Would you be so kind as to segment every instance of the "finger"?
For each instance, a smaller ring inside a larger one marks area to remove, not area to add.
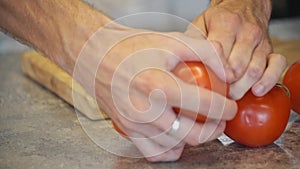
[[[198,112],[207,117],[213,119],[217,119],[228,120],[234,117],[237,110],[237,106],[235,101],[229,99],[219,94],[198,86],[185,83],[179,79],[177,79],[177,83],[173,86],[169,85],[168,90],[167,88],[166,93],[169,104],[175,107],[179,107],[188,110],[192,112]]]
[[[138,116],[134,116],[134,119],[122,116],[123,115],[118,115],[119,117],[114,121],[123,132],[125,132],[130,139],[134,139],[131,133],[138,133],[150,139],[160,145],[170,149],[174,147],[178,144],[179,144],[181,140],[174,137],[166,134],[166,130],[162,130],[154,125],[153,124],[152,122],[157,119],[159,119],[163,116],[165,117],[165,121],[161,120],[160,121],[160,123],[166,123],[168,119],[169,121],[170,126],[171,124],[172,119],[176,120],[176,115],[173,111],[171,107],[165,109],[165,111],[161,113],[159,109],[159,113],[155,112],[156,110],[157,109],[153,109],[154,112],[147,112],[147,113],[140,116],[141,113],[134,113]],[[156,117],[149,117],[147,114],[155,114]]]
[[[209,126],[208,124],[204,124],[202,128],[202,131],[200,137],[200,143],[208,142],[216,139],[221,136],[224,132],[226,125],[226,121],[222,121],[217,120],[213,121],[210,121]]]
[[[131,140],[136,139],[132,133],[132,132],[137,133],[141,135],[146,136],[154,142],[162,146],[166,149],[168,148],[170,149],[177,145],[182,140],[192,145],[197,145],[201,143],[215,139],[220,136],[223,132],[225,127],[224,123],[221,123],[217,120],[204,123],[206,124],[200,123],[195,123],[195,119],[192,119],[184,116],[180,116],[180,129],[173,135],[169,135],[167,131],[170,131],[172,125],[176,118],[177,117],[170,106],[165,112],[161,114],[162,115],[152,122],[148,124],[142,124],[134,123],[125,118],[121,118],[120,120],[127,134],[129,134]],[[160,129],[160,130],[156,129],[155,126]],[[195,116],[197,115],[195,112]]]
[[[195,119],[181,115],[178,116],[179,129],[175,131],[172,130],[172,126],[176,118],[172,112],[166,112],[158,119],[155,121],[151,123],[164,131],[167,131],[166,134],[176,138],[182,141],[186,142],[191,145],[198,145],[205,142],[213,140],[220,136],[223,132],[225,128],[225,122],[223,121],[218,120],[214,120],[204,123],[197,123],[196,124]]]
[[[260,28],[258,26],[250,24],[246,24],[242,30],[238,34],[235,42],[228,59],[231,67],[232,68],[236,78],[240,78],[243,75],[247,68],[252,57],[252,55],[255,49],[261,40],[262,32]],[[267,51],[268,54],[271,51]],[[263,44],[260,46],[264,47]],[[264,49],[265,51],[268,49]]]
[[[239,16],[232,13],[223,13],[223,14],[211,20],[207,23],[208,39],[208,40],[217,41],[221,43],[222,45],[225,57],[228,58],[231,51],[236,38],[237,32],[239,31],[239,27],[241,20]]]
[[[203,143],[208,142],[217,138],[224,132],[225,126],[225,122],[223,121],[211,121],[204,123],[199,123],[194,121],[194,120],[184,116],[180,116],[179,120],[180,122],[180,126],[178,131],[170,133],[171,135],[180,139],[184,138],[183,139],[183,141],[191,145],[196,146]],[[190,125],[193,124],[192,126]]]
[[[159,70],[140,74],[138,79],[147,79],[145,80],[135,80],[133,84],[136,88],[138,90],[145,95],[145,99],[141,100],[149,101],[146,99],[150,95],[151,108],[147,110],[154,112],[153,114],[149,113],[149,119],[155,119],[153,117],[158,117],[159,114],[163,114],[160,110],[164,110],[165,105],[181,108],[195,112],[200,112],[201,114],[213,119],[217,119],[228,120],[233,118],[236,112],[237,108],[235,101],[229,99],[219,94],[198,86],[186,83],[174,75],[170,73],[163,73]],[[139,117],[144,118],[146,115],[142,113],[139,114],[135,113],[136,114],[131,116],[139,119]]]
[[[287,64],[286,59],[285,57],[279,54],[277,54],[273,53],[269,55],[269,58],[268,65],[261,79],[256,83],[254,85],[252,88],[252,91],[254,95],[258,96],[262,96],[264,95],[273,88],[273,87],[278,81]]]
[[[224,81],[228,81],[232,79],[234,75],[225,57],[224,57],[222,45],[219,42],[215,41],[201,40],[181,35],[183,34],[175,34],[177,33],[173,34],[176,38],[180,39],[181,43],[180,44],[176,43],[171,45],[174,49],[175,47],[175,52],[176,56],[178,56],[181,61],[200,61],[202,62],[209,67],[215,72],[218,77]],[[185,45],[185,47],[183,46],[181,45]]]
[[[247,69],[243,76],[237,81],[230,85],[229,96],[231,98],[235,100],[237,100],[241,98],[253,85],[255,83],[260,79],[264,72],[266,67],[266,59],[264,51],[258,50],[256,50],[251,61],[251,62],[247,68]]]
[[[167,132],[165,129],[165,131],[158,128],[151,123],[143,124],[138,124],[136,123],[131,125],[130,129],[127,128],[127,133],[132,133],[133,131],[136,133],[138,133],[150,139],[157,144],[158,144],[166,148],[168,148],[170,149],[174,147],[180,143],[182,139],[181,140],[173,136],[167,135],[166,132]],[[132,135],[130,137],[132,140]]]
[[[154,126],[150,124],[145,124],[133,123],[124,117],[122,120],[117,120],[118,124],[118,127],[122,129],[128,135],[130,139],[137,147],[149,161],[173,161],[179,158],[185,144],[182,140],[184,139],[177,139],[176,137],[166,134],[166,130],[161,130]],[[173,112],[169,112],[171,113],[171,118],[176,118],[176,116]],[[118,123],[121,121],[123,123]],[[165,123],[164,121],[161,122]]]
[[[154,142],[150,139],[138,133],[132,133],[133,136],[132,141],[141,152],[144,156],[148,160],[152,162],[165,161],[175,161],[179,159],[182,153],[184,146],[184,144],[180,143],[180,145],[170,149],[171,148],[166,148]]]
[[[183,145],[179,145],[168,151],[162,154],[157,156],[149,157],[146,158],[147,160],[152,162],[165,161],[165,162],[172,161],[177,161],[180,157],[184,149],[185,144],[181,144]]]
[[[234,80],[235,76],[230,66],[230,64],[227,60],[224,54],[223,47],[221,43],[216,41],[211,41],[211,46],[212,44],[215,55],[213,55],[206,57],[202,57],[202,62],[212,70],[222,81],[226,82],[230,82]]]

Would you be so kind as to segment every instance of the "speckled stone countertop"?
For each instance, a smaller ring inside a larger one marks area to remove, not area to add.
[[[17,55],[0,56],[0,75],[1,79],[0,84],[0,162],[0,168],[101,168],[105,169],[159,168],[176,168],[180,169],[189,168],[247,168],[251,169],[256,168],[300,168],[300,121],[294,122],[278,143],[262,148],[246,148],[235,143],[225,146],[219,141],[215,141],[196,147],[187,147],[184,152],[182,157],[178,162],[172,163],[165,163],[151,164],[142,159],[135,159],[119,157],[108,152],[95,144],[87,135],[82,128],[75,112],[72,107],[22,74],[20,67],[20,57]]]
[[[285,168],[300,169],[300,120],[299,116],[293,116],[293,120],[288,129],[276,143],[262,148],[247,148],[235,143],[225,145],[219,140],[214,141],[195,147],[186,147],[182,157],[179,161],[170,163],[158,163],[152,164],[143,159],[122,157],[112,154],[96,144],[86,133],[72,107],[50,92],[22,74],[20,66],[20,53],[6,53],[0,55],[0,168],[24,169],[29,168],[49,169],[52,168],[80,168],[121,169],[169,169],[226,168],[231,169],[236,168],[247,169],[262,168],[281,169]],[[105,130],[108,125],[107,121],[99,121],[99,126],[105,126],[98,132],[108,139],[107,143],[114,147],[114,138],[109,136]],[[127,152],[132,150],[128,147]]]

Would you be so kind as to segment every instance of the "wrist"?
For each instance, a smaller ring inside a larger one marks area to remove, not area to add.
[[[58,59],[57,63],[60,64],[59,58],[64,55],[61,67],[71,74],[73,71],[74,65],[76,60],[81,53],[85,45],[92,45],[94,50],[96,50],[94,46],[91,44],[93,36],[99,36],[98,30],[105,33],[99,33],[103,36],[97,38],[97,45],[98,50],[103,50],[107,44],[111,39],[115,39],[122,32],[127,32],[132,29],[124,26],[113,21],[98,11],[94,9],[87,5],[83,5],[81,9],[80,8],[78,12],[81,14],[77,17],[69,17],[72,19],[69,21],[65,20],[65,22],[71,22],[69,23],[62,23],[67,27],[62,27],[60,34],[60,46],[63,48],[58,48],[57,54],[53,54],[54,57]]]

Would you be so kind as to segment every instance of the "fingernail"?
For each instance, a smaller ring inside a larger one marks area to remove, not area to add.
[[[255,86],[254,90],[255,94],[260,95],[264,92],[264,88],[265,89],[263,85],[259,84],[260,85]]]

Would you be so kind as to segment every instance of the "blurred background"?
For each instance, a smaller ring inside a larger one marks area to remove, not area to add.
[[[295,17],[300,16],[300,1],[298,0],[272,0],[273,4],[272,18],[280,18]]]

